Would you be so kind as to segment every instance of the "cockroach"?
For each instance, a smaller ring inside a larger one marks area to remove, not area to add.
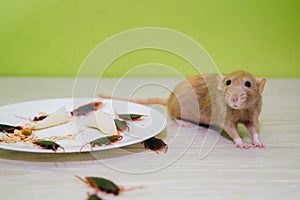
[[[98,102],[94,102],[87,104],[81,106],[71,112],[71,115],[74,116],[81,116],[86,115],[93,111],[96,111],[102,107],[103,103],[104,102],[99,101]]]
[[[35,116],[32,121],[37,122],[37,121],[41,121],[48,117],[48,115],[41,115],[39,116]]]
[[[118,114],[117,116],[121,119],[131,121],[137,121],[143,119],[141,118],[147,115],[133,114]]]
[[[85,177],[84,179],[80,177],[75,175],[75,177],[76,177],[80,180],[86,184],[90,187],[94,189],[98,192],[100,191],[112,194],[117,195],[122,191],[124,190],[124,188],[116,185],[116,184],[109,180],[104,178],[94,177]]]
[[[36,122],[41,121],[48,117],[48,115],[44,113],[40,113],[38,116],[34,116],[33,119],[24,117],[23,116],[15,115],[16,117],[27,120],[29,119],[30,122]]]
[[[148,149],[149,149],[156,152],[157,153],[159,153],[159,151],[163,151],[164,149],[164,153],[166,153],[168,149],[168,145],[162,140],[158,138],[152,137],[142,142],[143,143],[145,148]]]
[[[0,132],[2,132],[6,133],[4,132],[9,133],[14,133],[14,130],[21,130],[24,128],[21,126],[15,126],[4,124],[0,124]]]
[[[87,200],[103,200],[96,194],[87,194],[88,196]]]
[[[84,147],[88,144],[91,145],[92,148],[96,146],[102,146],[112,144],[117,142],[121,140],[122,140],[123,137],[121,135],[115,134],[117,135],[112,135],[98,138],[94,140],[93,140],[90,142],[88,142],[81,146],[80,150],[78,151],[81,152]]]
[[[52,141],[46,140],[37,140],[32,143],[44,149],[50,149],[54,151],[56,154],[57,149],[60,148],[64,151],[62,152],[65,152],[65,149],[60,145]]]
[[[115,124],[118,131],[122,132],[129,131],[129,127],[127,123],[124,121],[118,119],[114,119]]]

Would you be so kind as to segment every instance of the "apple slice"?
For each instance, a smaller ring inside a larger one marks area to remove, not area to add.
[[[53,113],[49,114],[46,118],[41,121],[37,122],[36,125],[33,126],[33,129],[37,129],[36,130],[48,128],[59,125],[63,124],[69,121],[68,113],[66,111],[64,107],[61,108]]]
[[[110,135],[118,134],[118,133],[113,117],[109,114],[106,113],[101,110],[99,110],[95,112],[90,121],[85,125],[92,128],[95,128],[99,130],[105,134]]]

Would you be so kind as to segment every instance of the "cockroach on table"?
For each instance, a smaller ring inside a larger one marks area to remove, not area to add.
[[[102,137],[96,139],[86,143],[82,145],[79,151],[80,153],[84,147],[89,144],[92,147],[98,146],[102,146],[112,144],[117,142],[121,140],[122,140],[123,137],[120,135],[117,134],[113,135]]]
[[[33,145],[34,144],[44,149],[48,149],[53,150],[56,154],[56,151],[59,149],[57,148],[61,148],[65,154],[65,150],[64,147],[63,147],[60,145],[52,141],[44,140],[35,140],[37,141],[33,141]]]
[[[103,103],[104,102],[99,101],[98,102],[94,102],[87,104],[81,106],[71,112],[71,115],[74,116],[81,116],[89,114],[91,112],[96,111],[102,107]]]
[[[168,145],[161,139],[153,137],[150,138],[142,142],[143,143],[145,148],[154,151],[155,151],[158,155],[159,151],[163,151],[164,149],[164,153],[166,153],[168,149]]]
[[[88,177],[82,178],[78,176],[75,175],[75,177],[76,177],[80,180],[86,184],[90,187],[94,189],[98,192],[100,191],[108,193],[111,193],[118,196],[119,192],[124,190],[124,188],[116,185],[116,184],[109,180],[104,178],[94,177]]]
[[[115,183],[105,178],[97,177],[86,177],[82,178],[78,176],[75,175],[77,178],[86,184],[90,187],[96,190],[96,192],[104,192],[110,194],[119,195],[120,192],[125,191],[124,187],[116,185]],[[139,186],[141,187],[135,187],[126,189],[126,191],[131,191],[131,190],[143,188],[143,187]]]

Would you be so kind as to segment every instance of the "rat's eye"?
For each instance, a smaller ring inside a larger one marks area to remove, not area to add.
[[[227,87],[228,86],[231,84],[231,80],[227,80],[226,83]]]
[[[245,84],[246,87],[250,88],[251,87],[251,83],[248,81],[246,81]]]

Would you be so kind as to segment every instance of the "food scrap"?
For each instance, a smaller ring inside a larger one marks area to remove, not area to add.
[[[159,151],[164,151],[164,153],[166,153],[168,149],[168,145],[161,139],[153,137],[152,137],[148,139],[143,142],[141,143],[143,143],[145,148],[148,149],[149,149],[156,152],[157,153],[159,153]]]
[[[53,141],[56,140],[75,139],[76,134],[71,134],[60,136],[53,136],[46,138],[37,139],[34,133],[32,132],[35,130],[28,128],[24,128],[21,126],[14,126],[2,124],[0,126],[1,127],[1,131],[4,135],[0,137],[0,142],[8,143],[27,142],[35,145],[40,147],[44,149],[52,149],[55,153],[59,147],[60,148],[64,150],[64,148],[60,145],[59,145]]]
[[[22,130],[15,129],[14,132],[4,132],[5,136],[1,136],[0,138],[0,142],[10,143],[23,142],[30,142],[34,139],[34,135],[32,134],[32,130],[28,129],[20,129]]]
[[[76,139],[76,135],[79,133],[75,133],[71,134],[56,136],[52,136],[47,138],[43,138],[41,139],[53,141],[62,140],[74,140]]]
[[[110,135],[118,134],[117,128],[114,121],[113,117],[109,114],[102,111],[103,110],[98,110],[88,123],[85,125],[92,128],[95,128],[99,130],[105,134]]]
[[[61,107],[63,108],[61,108],[53,113],[50,114],[42,120],[36,121],[36,123],[32,123],[28,126],[30,127],[30,125],[32,129],[38,130],[52,127],[60,125],[68,122],[69,121],[69,117],[65,109],[65,108]]]

